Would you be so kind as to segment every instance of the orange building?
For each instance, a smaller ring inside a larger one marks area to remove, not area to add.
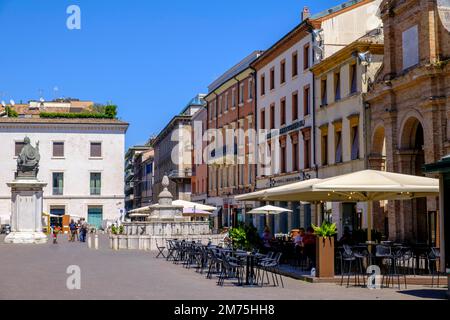
[[[244,220],[244,209],[243,204],[236,201],[233,196],[254,191],[255,184],[256,170],[254,157],[255,137],[251,132],[256,128],[255,121],[256,93],[254,71],[249,65],[261,55],[262,51],[255,51],[226,72],[208,87],[208,95],[204,98],[207,102],[207,128],[216,136],[215,147],[208,151],[208,203],[219,208],[218,214],[215,220],[216,228],[235,225],[240,221]],[[217,139],[221,135],[224,139]]]

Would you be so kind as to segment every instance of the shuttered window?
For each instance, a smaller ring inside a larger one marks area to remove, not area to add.
[[[53,157],[64,157],[64,142],[53,142]]]
[[[98,142],[91,142],[90,151],[90,156],[93,157],[101,157],[102,155],[102,144]]]

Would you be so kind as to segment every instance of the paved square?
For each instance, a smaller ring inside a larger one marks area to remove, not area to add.
[[[363,288],[347,288],[332,284],[312,284],[284,277],[285,288],[266,287],[262,288],[245,288],[232,286],[218,287],[214,280],[208,280],[193,269],[189,270],[162,259],[155,259],[156,253],[129,251],[121,251],[115,252],[107,248],[107,236],[100,236],[100,250],[88,249],[86,244],[68,242],[66,237],[62,237],[57,245],[50,243],[38,246],[3,244],[3,235],[0,239],[0,299],[165,299],[188,300],[232,300],[327,299],[445,299],[445,290],[427,287],[409,286],[407,291],[399,292],[394,289],[370,290]],[[69,265],[78,265],[81,269],[81,290],[68,290],[65,282],[69,276],[66,272]]]

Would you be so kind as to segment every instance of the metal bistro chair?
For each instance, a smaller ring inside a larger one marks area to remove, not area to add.
[[[264,274],[265,274],[269,285],[270,283],[268,273],[269,272],[271,273],[272,279],[274,286],[279,286],[279,283],[281,282],[282,287],[284,288],[284,283],[282,277],[282,275],[278,272],[276,271],[279,271],[280,262],[282,254],[281,252],[278,252],[273,255],[273,258],[266,258],[260,261],[259,266],[261,268],[262,272],[262,285],[264,285]],[[280,282],[278,281],[278,276],[280,277]]]
[[[361,275],[363,279],[364,279],[366,274],[364,270],[364,262],[366,259],[368,266],[370,262],[370,254],[367,248],[365,247],[357,246],[352,249],[355,259],[356,257],[356,261],[357,271],[356,269],[357,277],[357,285],[361,285],[360,280],[360,275]],[[365,283],[365,281],[363,281],[363,286]]]
[[[222,263],[222,265],[221,272],[219,276],[218,282],[217,284],[223,287],[225,279],[230,279],[237,278],[238,282],[238,285],[242,285],[243,281],[244,268],[239,262],[237,259],[230,256],[228,256],[224,253],[223,252],[220,259]]]
[[[382,285],[387,278],[386,285],[389,289],[392,279],[392,285],[394,285],[394,278],[397,277],[399,289],[401,288],[400,283],[400,274],[397,270],[396,266],[397,262],[400,258],[398,251],[392,252],[391,247],[383,245],[376,245],[376,257],[380,259],[382,266],[384,261],[387,265],[387,266],[382,278]],[[405,286],[406,284],[406,275],[405,277]]]
[[[344,276],[347,276],[347,288],[349,287],[350,281],[350,277],[353,275],[355,278],[355,283],[359,282],[359,277],[352,267],[354,261],[356,265],[356,258],[350,246],[346,245],[343,245],[341,253],[341,262],[342,266],[341,277],[341,281],[340,285],[343,286]],[[345,272],[346,268],[347,265],[347,272]],[[358,281],[357,278],[358,277]]]
[[[165,256],[164,251],[166,248],[165,246],[161,246],[159,245],[157,239],[156,241],[156,247],[158,251],[158,253],[156,257],[157,258],[159,258],[161,255],[165,260],[166,258],[166,254]]]
[[[208,251],[208,269],[206,277],[207,279],[211,279],[213,274],[217,274],[220,273],[220,270],[222,262],[220,258],[220,250],[216,248],[209,248]]]
[[[173,240],[167,239],[166,241],[167,245],[168,253],[166,257],[166,261],[169,261],[171,259],[175,259],[174,254],[176,250]]]
[[[440,249],[434,247],[430,249],[430,251],[427,256],[429,271],[432,276],[432,287],[434,287],[434,280],[436,275],[437,277],[437,287],[439,287],[440,280],[440,276],[441,272],[437,269],[440,267],[440,257],[441,257],[440,253]]]

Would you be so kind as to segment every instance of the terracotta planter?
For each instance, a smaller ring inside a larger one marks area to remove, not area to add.
[[[334,238],[322,238],[318,237],[316,244],[316,273],[317,277],[322,278],[333,278],[335,275],[335,270],[334,263],[335,259],[334,254],[335,254],[334,249]]]

